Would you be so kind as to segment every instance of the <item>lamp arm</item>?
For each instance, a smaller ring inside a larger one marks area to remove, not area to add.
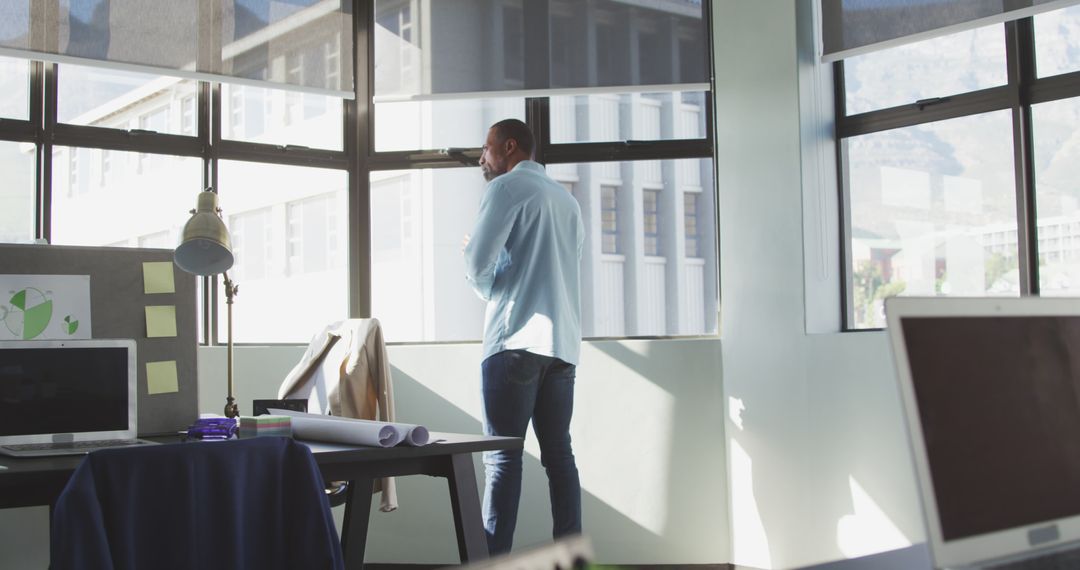
[[[234,298],[238,291],[238,286],[231,280],[226,272],[222,272],[224,284],[227,308],[227,401],[224,410],[225,417],[236,418],[239,416],[239,410],[234,398],[233,361],[233,304]]]

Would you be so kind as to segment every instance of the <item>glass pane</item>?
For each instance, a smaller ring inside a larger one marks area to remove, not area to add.
[[[201,160],[197,158],[156,155],[73,147],[56,147],[53,154],[52,239],[53,244],[134,247],[175,247],[182,227],[201,187]]]
[[[883,299],[893,295],[948,296],[1019,295],[1015,199],[1010,112],[1001,111],[845,139],[851,224],[849,239],[849,301],[854,310],[848,325],[854,328],[884,327]]]
[[[669,92],[667,93],[582,95],[578,96],[558,96],[550,98],[551,138],[553,143],[600,142],[639,140],[700,139],[707,136],[706,127],[705,92]]]
[[[628,2],[621,0],[553,0],[544,3],[549,37],[532,37],[525,29],[536,24],[534,14],[527,14],[525,0],[459,0],[455,2],[424,0],[376,0],[374,37],[375,95],[415,96],[531,89],[707,83],[709,79],[707,26],[700,1]],[[534,75],[543,67],[529,64],[536,56],[548,58],[547,77]]]
[[[0,141],[0,172],[4,172],[4,183],[0,185],[0,242],[31,242],[34,236],[35,207],[34,203],[36,152],[34,144]]]
[[[278,145],[293,145],[332,150],[343,150],[343,115],[342,99],[334,97],[258,87],[223,84],[222,89],[222,136],[226,139]]]
[[[1003,85],[1007,82],[1006,55],[1003,25],[997,24],[990,26],[844,59],[844,72],[847,114],[851,115],[879,109],[914,103],[922,99],[946,96]]]
[[[582,262],[583,334],[588,337],[713,334],[717,331],[716,300],[715,201],[711,161],[704,159],[548,165],[548,173],[567,188],[581,204],[587,237]],[[484,186],[478,168],[372,172],[371,179],[373,312],[384,324],[388,342],[474,340],[482,337],[484,304],[466,284],[461,253],[462,237],[473,228]],[[699,256],[686,256],[685,199],[686,194],[698,195],[696,224]],[[647,200],[654,220],[653,251],[648,251],[647,236],[643,229]]]
[[[1039,14],[1034,17],[1034,24],[1036,48],[1036,64],[1038,76],[1043,77],[1080,70],[1080,6],[1073,6],[1060,10]]]
[[[484,305],[465,281],[462,254],[462,237],[470,232],[479,209],[479,203],[485,186],[479,168],[371,172],[371,280],[373,316],[380,319],[388,342],[475,340],[482,338]]]
[[[347,92],[353,91],[352,58],[353,48],[352,1],[300,0],[219,0],[211,4],[221,4],[222,68],[224,74],[244,78],[269,81],[314,89]]]
[[[717,330],[716,208],[712,161],[705,159],[685,159],[548,165],[548,173],[567,187],[580,203],[587,234],[582,263],[583,334],[587,337],[660,336],[716,334]],[[686,212],[688,202],[697,211]]]
[[[1080,176],[1080,150],[1075,143],[1080,139],[1080,102],[1075,98],[1036,105],[1032,107],[1035,161],[1036,199],[1040,294],[1080,296]]]
[[[228,275],[240,287],[234,303],[233,333],[235,342],[251,343],[268,342],[307,342],[326,325],[349,317],[347,175],[346,171],[229,161],[220,161],[219,177],[222,214],[230,231],[235,262]],[[225,295],[218,295],[218,338],[223,343],[227,337]]]
[[[474,148],[482,146],[488,128],[494,123],[507,118],[525,119],[525,106],[523,97],[501,98],[427,101],[423,102],[388,102],[375,104],[375,145],[378,152],[423,149],[440,149],[449,147]]]
[[[198,82],[184,79],[71,65],[61,65],[57,67],[58,81],[58,120],[64,123],[132,130],[139,129],[169,134],[195,135],[196,121],[191,120],[197,95]]]
[[[28,107],[29,103],[29,81],[30,65],[28,60],[0,57],[0,118],[7,118],[25,120],[29,117]]]

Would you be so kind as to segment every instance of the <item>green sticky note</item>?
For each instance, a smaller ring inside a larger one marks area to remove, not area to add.
[[[148,391],[149,395],[168,393],[174,393],[178,392],[178,379],[175,361],[146,362],[146,371]]]
[[[143,262],[144,294],[175,293],[175,288],[173,266],[173,262]]]
[[[146,306],[145,310],[147,337],[151,338],[162,337],[177,337],[176,327],[175,305],[158,305],[156,306]]]

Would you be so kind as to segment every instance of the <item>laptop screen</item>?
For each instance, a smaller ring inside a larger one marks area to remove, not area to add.
[[[948,541],[1050,521],[1080,514],[1080,315],[974,316],[902,316],[900,320],[913,391],[917,406],[942,536]]]
[[[17,347],[0,345],[0,437],[83,432],[110,432],[127,430],[129,426],[129,349],[122,346],[76,346],[77,342],[55,343],[40,342],[38,347],[31,343],[22,343]]]

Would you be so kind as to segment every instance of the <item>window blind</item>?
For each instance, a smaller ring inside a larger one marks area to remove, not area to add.
[[[394,0],[375,0],[374,55],[375,59],[375,101],[427,100],[487,96],[531,96],[596,91],[689,91],[709,89],[709,44],[702,0]]]
[[[334,95],[347,98],[353,97],[352,55],[353,51],[352,0],[5,0],[0,3],[0,54],[63,63],[74,63],[216,81],[240,83]]]
[[[1077,4],[1079,0],[821,0],[821,15],[822,59],[826,62],[838,61],[847,57],[988,25],[1026,17],[1042,12]]]

